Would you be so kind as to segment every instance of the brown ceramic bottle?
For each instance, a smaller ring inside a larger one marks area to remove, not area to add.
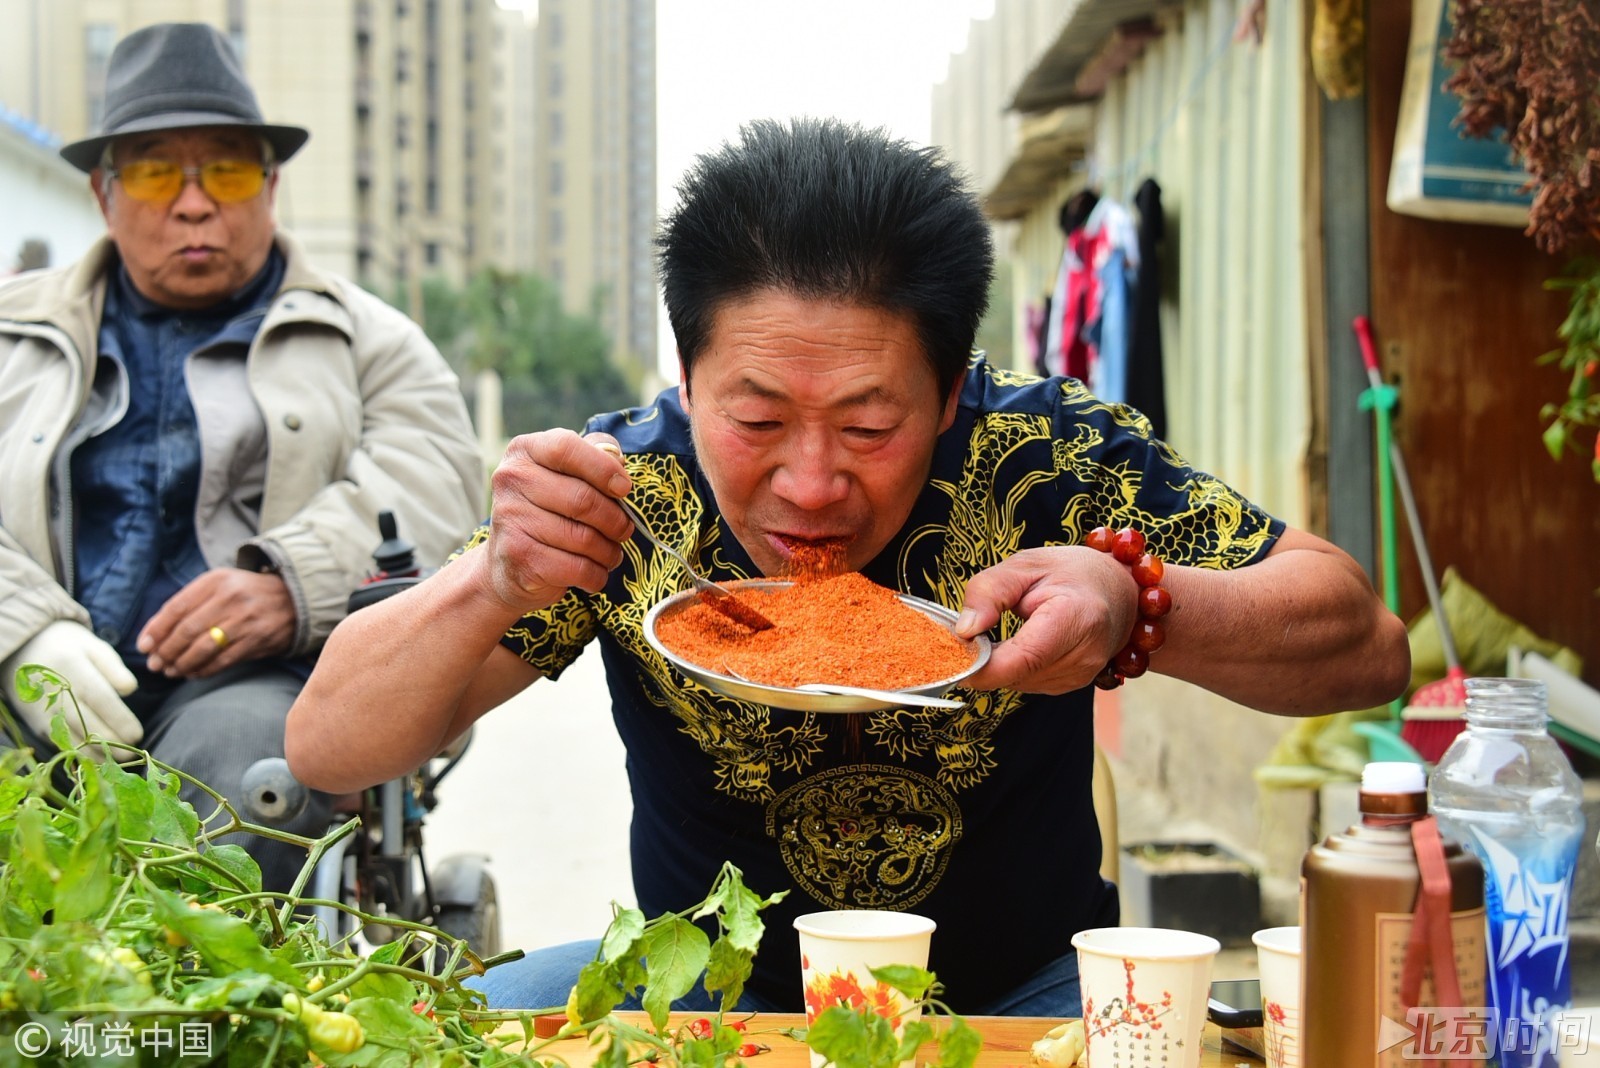
[[[1402,968],[1421,882],[1411,827],[1428,814],[1422,766],[1408,763],[1373,763],[1365,768],[1360,796],[1361,822],[1309,849],[1302,863],[1301,921],[1303,926],[1301,1047],[1306,1068],[1416,1068],[1418,1050],[1400,994]],[[1463,1006],[1484,1006],[1485,909],[1483,873],[1479,861],[1453,841],[1444,841],[1444,859],[1450,875],[1450,926]],[[1438,1004],[1427,980],[1416,1003],[1425,1007]]]

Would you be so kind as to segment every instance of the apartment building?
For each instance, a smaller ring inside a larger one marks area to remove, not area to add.
[[[620,365],[647,376],[656,367],[657,311],[652,241],[656,215],[655,0],[540,0],[536,30],[533,198],[537,213],[534,226],[533,269],[560,285],[568,311],[587,312],[596,301],[599,318],[613,340],[613,352]]]
[[[540,273],[560,285],[569,311],[588,313],[594,300],[619,364],[639,373],[654,367],[657,313],[651,245],[655,216],[655,0],[554,0],[503,7],[492,0],[0,0],[0,103],[67,141],[84,135],[99,123],[105,65],[116,40],[138,26],[165,20],[205,21],[224,29],[240,50],[267,119],[309,127],[312,139],[282,175],[278,215],[322,265],[357,278],[384,296],[413,296],[423,275],[461,282],[484,265]]]

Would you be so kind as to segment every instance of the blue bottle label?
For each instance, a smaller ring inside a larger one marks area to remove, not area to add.
[[[1558,835],[1519,835],[1515,840],[1495,838],[1480,826],[1471,826],[1468,844],[1485,864],[1488,937],[1488,983],[1502,1068],[1554,1068],[1557,1062],[1557,1014],[1571,1006],[1568,912],[1582,828],[1563,827]]]

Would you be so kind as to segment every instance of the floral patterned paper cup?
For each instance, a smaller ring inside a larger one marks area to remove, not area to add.
[[[808,1028],[827,1008],[840,1004],[858,1008],[864,1006],[896,1022],[897,1033],[904,1022],[920,1018],[920,1008],[908,1012],[908,1000],[894,988],[876,981],[869,970],[895,964],[926,968],[934,920],[908,913],[868,910],[839,910],[802,915],[793,922],[799,936]],[[813,1049],[811,1053],[811,1068],[821,1068],[828,1061]]]
[[[1156,1064],[1166,1068],[1198,1068],[1212,966],[1221,943],[1205,935],[1173,929],[1121,927],[1084,930],[1071,939],[1077,950],[1089,1068],[1142,1068]]]
[[[1251,937],[1257,949],[1263,1003],[1263,1033],[1268,1068],[1299,1068],[1301,1061],[1300,1045],[1301,979],[1301,930],[1297,925],[1260,930]]]

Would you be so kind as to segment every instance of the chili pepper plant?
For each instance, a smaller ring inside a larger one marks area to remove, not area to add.
[[[535,1039],[533,1017],[549,1010],[495,1012],[461,980],[520,954],[481,959],[463,942],[436,928],[301,895],[321,854],[357,827],[355,820],[315,840],[246,822],[219,794],[197,783],[218,805],[205,821],[177,792],[189,777],[142,750],[97,738],[73,745],[65,716],[80,716],[66,679],[33,663],[17,672],[18,694],[54,709],[50,738],[58,752],[43,760],[27,749],[3,705],[0,719],[17,748],[0,750],[0,1064],[6,1063],[23,1028],[42,1026],[57,1034],[75,1021],[116,1025],[126,1037],[118,1063],[145,1065],[530,1065],[551,1063],[550,1043],[588,1031],[606,1068],[647,1061],[673,1068],[728,1066],[762,1051],[757,1017],[732,1018],[764,929],[758,913],[783,895],[764,898],[745,887],[738,869],[726,864],[706,899],[692,909],[647,920],[636,909],[616,909],[596,960],[584,969],[566,1007],[569,1022],[554,1039]],[[837,1006],[816,1019],[811,1037],[841,1068],[890,1068],[933,1033],[927,1022],[907,1023],[896,1040],[889,1022],[863,1007]],[[293,842],[308,849],[308,861],[288,895],[263,891],[259,868],[242,847],[215,839],[238,831]],[[401,933],[365,956],[329,939],[305,914],[311,905],[328,905]],[[691,989],[703,970],[707,989],[722,994],[723,1013],[695,1028],[669,1029],[668,1006]],[[932,973],[900,968],[874,971],[933,1015],[944,1011]],[[971,1068],[982,1041],[953,1015],[939,1039],[941,1068]],[[652,1027],[635,1027],[612,1014],[626,997],[640,993]],[[137,1036],[199,1029],[204,1040],[183,1045],[141,1042]],[[25,1063],[88,1063],[56,1048]],[[716,925],[714,941],[694,921]]]

